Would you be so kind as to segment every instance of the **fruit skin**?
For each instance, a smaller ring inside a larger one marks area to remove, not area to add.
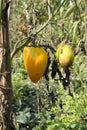
[[[63,45],[65,46],[61,47],[59,54],[59,62],[61,66],[65,68],[70,66],[71,65],[72,65],[74,58],[74,52],[70,45]]]
[[[56,51],[55,56],[56,54],[56,60],[59,61],[59,56],[61,48],[66,44],[64,43],[60,43],[57,48]]]
[[[32,82],[36,83],[39,79],[40,81],[40,79],[43,75],[47,66],[48,59],[47,52],[42,48],[38,47],[34,48],[36,47],[24,47],[23,54],[24,64],[30,78]]]

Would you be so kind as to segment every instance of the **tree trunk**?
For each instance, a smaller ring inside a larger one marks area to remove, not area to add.
[[[10,4],[8,0],[1,0],[0,2],[3,2],[1,3],[0,4],[1,4],[0,15],[0,130],[12,130],[14,129],[12,124],[11,113],[11,103],[12,105],[11,101],[12,91],[11,76],[10,60],[10,47],[9,38],[8,19],[9,5]]]

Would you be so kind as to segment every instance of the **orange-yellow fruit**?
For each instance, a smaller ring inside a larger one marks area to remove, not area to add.
[[[47,64],[48,58],[47,53],[43,48],[37,47],[38,48],[32,47],[24,47],[23,54],[24,64],[30,78],[32,82],[36,83],[39,79],[40,81],[40,79],[43,75],[47,66]]]
[[[73,62],[74,58],[74,52],[70,45],[65,45],[60,49],[59,56],[59,62],[61,66],[65,68],[70,66]]]

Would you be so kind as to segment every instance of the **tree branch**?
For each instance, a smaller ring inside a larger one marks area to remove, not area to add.
[[[48,25],[51,20],[56,14],[58,11],[63,5],[65,1],[66,0],[63,0],[63,1],[59,7],[58,7],[54,13],[50,15],[50,17],[47,21],[47,22],[42,25],[44,26],[42,26],[37,30],[36,30],[35,34],[32,34],[28,37],[24,39],[23,39],[16,43],[16,45],[15,45],[12,53],[11,54],[11,60],[12,60],[16,53],[22,48],[30,42],[34,40],[39,33]],[[22,44],[21,45],[17,47],[18,43],[22,41],[24,40],[28,40]]]
[[[11,54],[11,62],[13,58],[17,52],[30,42],[34,40],[35,38],[36,33],[35,35],[33,34],[32,34],[28,37],[23,39],[16,43],[13,50]],[[17,47],[18,43],[23,42],[25,40],[27,41],[25,42],[24,43]]]

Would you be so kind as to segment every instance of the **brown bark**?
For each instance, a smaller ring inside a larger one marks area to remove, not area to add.
[[[12,105],[11,101],[12,91],[11,76],[10,60],[10,47],[9,38],[8,19],[8,14],[9,4],[7,0],[2,0],[1,11],[2,16],[1,14],[0,25],[0,130],[13,130],[13,128],[11,116],[11,103]]]

